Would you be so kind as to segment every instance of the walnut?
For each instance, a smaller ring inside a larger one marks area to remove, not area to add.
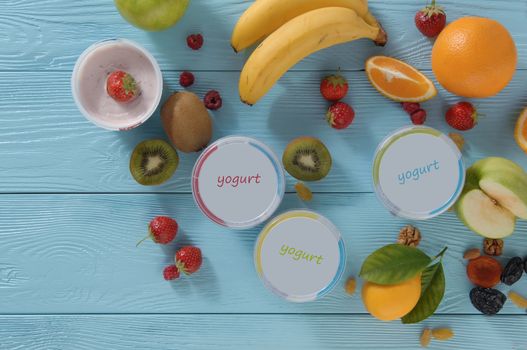
[[[487,255],[494,256],[499,256],[501,255],[503,250],[504,244],[503,240],[499,239],[491,239],[486,238],[484,241],[483,245],[484,251]]]
[[[420,230],[410,225],[408,225],[400,230],[399,236],[397,242],[397,243],[412,247],[417,247],[420,242],[421,238],[421,235]]]

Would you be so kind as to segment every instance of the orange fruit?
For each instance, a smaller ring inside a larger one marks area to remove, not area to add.
[[[515,131],[515,139],[518,144],[523,150],[523,151],[527,153],[527,108],[525,109],[524,109],[517,121]]]
[[[465,17],[457,20],[448,25],[437,38],[432,51],[432,68],[439,83],[447,90],[459,96],[475,98],[483,98],[495,95],[508,85],[515,72],[517,63],[517,52],[515,44],[508,30],[497,21],[485,18],[475,17]]]
[[[421,295],[421,274],[419,274],[411,279],[402,283],[394,285],[381,285],[370,282],[365,283],[362,290],[362,296],[363,302],[368,312],[373,316],[382,321],[390,321],[401,318],[410,312],[415,307],[419,300]]]
[[[406,63],[391,57],[381,56],[374,56],[367,60],[365,66],[366,73],[373,86],[382,94],[386,97],[399,102],[422,102],[430,99],[436,96],[437,91],[432,81],[416,69]]]

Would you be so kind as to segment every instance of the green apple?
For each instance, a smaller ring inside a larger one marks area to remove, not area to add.
[[[466,183],[462,194],[456,205],[456,211],[461,220],[472,230],[486,237],[496,239],[508,236],[514,233],[516,217],[527,219],[527,173],[517,164],[504,158],[490,157],[477,162],[467,170]]]
[[[150,31],[159,31],[164,30],[176,24],[185,12],[189,4],[190,0],[115,0],[115,4],[121,15],[130,23],[142,29]]]

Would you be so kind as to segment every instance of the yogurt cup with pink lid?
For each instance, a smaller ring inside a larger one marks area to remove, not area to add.
[[[230,136],[218,140],[205,149],[198,159],[194,167],[192,177],[192,191],[195,201],[200,209],[209,219],[218,224],[226,227],[238,229],[251,228],[267,220],[276,210],[282,201],[285,190],[285,177],[280,161],[271,149],[260,141],[251,138],[238,136]]]
[[[74,68],[71,80],[72,92],[76,105],[84,116],[96,125],[105,129],[122,131],[132,129],[142,124],[151,117],[160,103],[163,87],[162,73],[156,60],[148,51],[133,41],[122,39],[110,39],[95,43],[86,49],[79,57]],[[108,76],[117,71],[125,72],[134,79],[134,87],[137,86],[137,95],[134,99],[127,102],[119,101],[110,96],[107,87]]]

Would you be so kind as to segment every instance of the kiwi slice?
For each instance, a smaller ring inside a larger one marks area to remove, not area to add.
[[[156,139],[152,140],[147,140],[140,143],[136,146],[131,156],[130,163],[130,171],[134,179],[141,185],[150,186],[160,185],[172,177],[178,166],[179,162],[179,157],[176,150],[170,144],[163,140]]]
[[[304,181],[315,181],[323,179],[330,171],[332,164],[332,158],[327,148],[319,139],[312,137],[300,137],[289,143],[284,152],[282,159],[283,164],[285,169],[289,174],[297,179]]]

